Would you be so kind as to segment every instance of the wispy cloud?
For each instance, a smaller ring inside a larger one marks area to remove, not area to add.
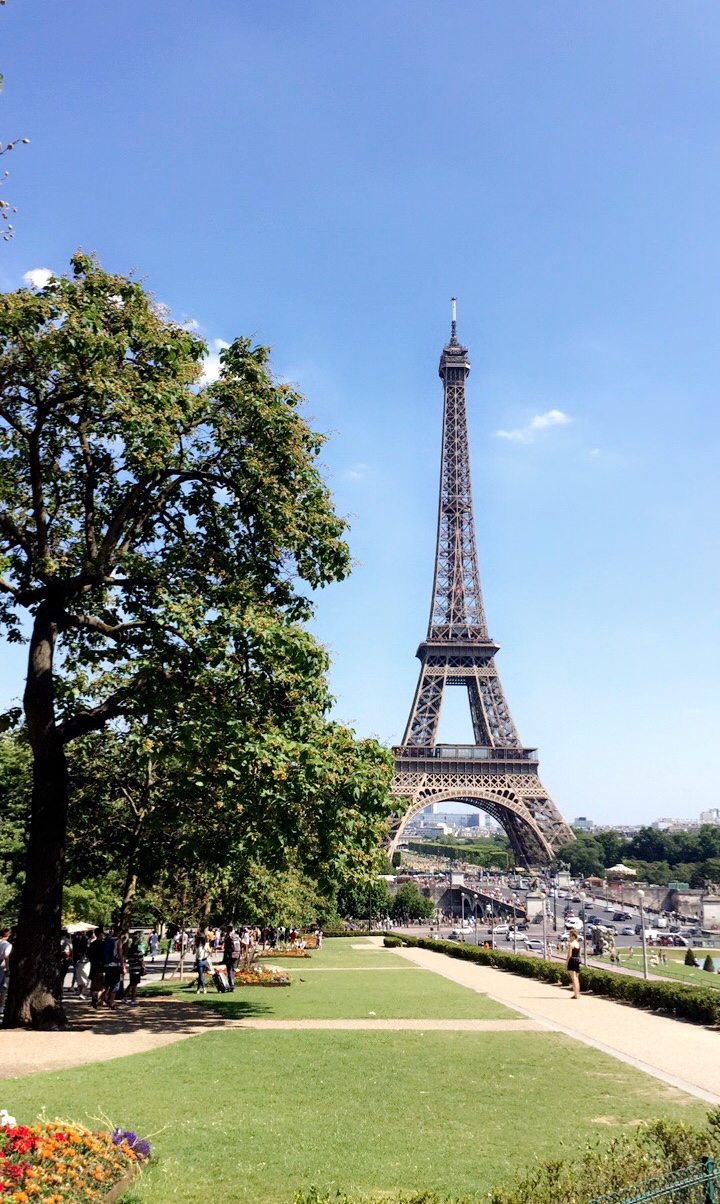
[[[348,481],[358,481],[362,480],[366,477],[368,470],[368,465],[363,463],[357,463],[348,468],[343,474],[344,479]]]
[[[571,423],[570,417],[560,410],[552,409],[543,414],[535,416],[523,427],[508,431],[499,429],[495,434],[499,437],[518,442],[527,443],[533,442],[537,434],[551,427]]]
[[[205,358],[201,380],[203,384],[214,383],[219,377],[221,369],[220,352],[231,345],[222,339],[213,339],[210,344],[211,350]]]
[[[53,275],[52,270],[45,268],[37,268],[30,270],[23,275],[23,282],[29,287],[36,289],[44,289]]]

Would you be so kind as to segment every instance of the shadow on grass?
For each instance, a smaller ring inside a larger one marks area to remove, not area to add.
[[[268,1015],[272,1010],[261,1001],[233,1000],[209,1000],[205,997],[188,999],[179,998],[177,994],[159,996],[154,991],[139,1000],[136,1008],[120,1002],[114,1010],[103,1007],[94,1010],[86,1000],[65,1000],[71,1029],[103,1035],[143,1031],[162,1034],[187,1032],[200,1033],[205,1030],[221,1028],[224,1022]]]

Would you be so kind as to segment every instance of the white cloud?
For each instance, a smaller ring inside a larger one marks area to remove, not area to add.
[[[343,475],[345,480],[350,481],[357,481],[365,479],[368,469],[368,465],[363,463],[357,463],[345,471]]]
[[[44,289],[53,275],[52,270],[45,268],[38,268],[27,271],[24,275],[23,278],[24,283],[29,287],[36,289]]]
[[[230,344],[221,339],[213,339],[210,345],[212,349],[205,358],[201,382],[206,384],[215,382],[219,377],[221,369],[220,351],[229,348]]]
[[[564,425],[571,422],[570,417],[560,410],[552,409],[543,414],[534,416],[526,426],[509,431],[501,430],[496,431],[497,437],[528,444],[533,441],[537,433],[553,426]]]
[[[593,457],[596,457],[601,455],[601,449],[599,448],[595,448],[591,449],[589,454]]]

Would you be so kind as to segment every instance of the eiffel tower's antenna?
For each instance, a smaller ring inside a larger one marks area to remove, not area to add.
[[[451,341],[456,342],[457,321],[456,306],[456,299],[454,296],[451,300]]]

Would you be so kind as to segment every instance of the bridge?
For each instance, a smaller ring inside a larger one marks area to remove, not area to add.
[[[420,888],[423,895],[433,899],[437,908],[446,913],[459,916],[463,915],[463,906],[462,897],[465,897],[465,916],[475,916],[476,909],[486,919],[489,906],[495,919],[512,919],[514,913],[518,920],[526,921],[527,917],[527,910],[524,903],[518,901],[513,912],[513,903],[497,898],[490,890],[478,885],[464,885],[454,884],[444,881],[432,886]]]

